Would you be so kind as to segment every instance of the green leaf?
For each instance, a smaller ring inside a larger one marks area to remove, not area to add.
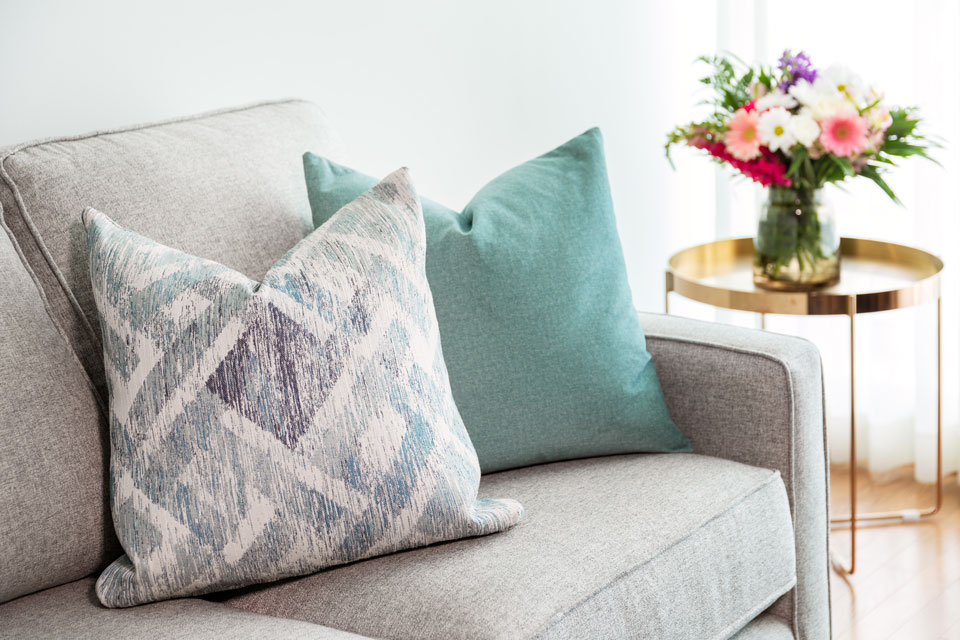
[[[832,164],[839,169],[841,175],[841,179],[855,175],[849,158],[839,157],[832,154],[826,154],[825,157],[829,159]]]
[[[860,174],[868,178],[878,185],[894,202],[902,206],[902,202],[897,197],[891,188],[883,179],[877,167],[868,164],[861,168]]]
[[[816,160],[815,164],[816,170],[816,186],[820,187],[829,182],[834,182],[844,179],[843,167],[838,165],[831,159],[835,157],[829,154],[825,154]]]
[[[901,139],[888,138],[881,147],[881,151],[890,155],[895,155],[905,157],[913,155],[926,155],[926,151],[925,147],[907,142]]]
[[[911,135],[919,124],[920,120],[914,114],[914,110],[898,108],[890,111],[892,122],[885,134],[888,137],[900,138]]]
[[[742,74],[738,73],[737,67],[724,56],[700,56],[697,60],[708,65],[710,69],[708,75],[699,80],[714,90],[715,96],[710,103],[719,109],[732,113],[749,100],[749,86],[756,72],[741,63],[740,67],[746,70]]]
[[[878,153],[873,156],[872,161],[879,162],[890,166],[897,167],[896,163],[891,159],[883,156]]]
[[[808,154],[803,163],[805,175],[810,188],[817,188],[820,186],[817,181],[813,163]]]
[[[801,165],[808,157],[808,152],[807,148],[800,145],[794,145],[794,155],[786,175],[791,178],[795,176]]]
[[[941,165],[938,161],[928,155],[927,148],[921,145],[909,143],[901,139],[897,139],[887,138],[880,149],[880,152],[893,156],[903,157],[918,156],[922,157],[936,164]]]
[[[758,81],[764,85],[768,90],[772,90],[772,89],[776,83],[774,76],[773,68],[766,68],[761,66],[761,73]]]

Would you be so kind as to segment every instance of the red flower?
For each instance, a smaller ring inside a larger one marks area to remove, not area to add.
[[[729,163],[747,177],[765,186],[772,184],[789,186],[793,183],[786,175],[786,168],[775,154],[765,147],[760,148],[761,156],[751,161],[742,161],[735,158],[727,151],[725,145],[719,141],[710,142],[703,138],[696,138],[688,143],[695,148],[704,149],[713,156],[721,160]]]
[[[745,111],[749,112],[757,110],[756,109],[756,100],[751,100],[742,107]]]

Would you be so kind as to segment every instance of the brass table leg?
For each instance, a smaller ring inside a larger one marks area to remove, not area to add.
[[[851,538],[851,550],[849,564],[844,563],[837,553],[832,554],[831,563],[834,569],[842,573],[853,574],[855,570],[856,554],[857,498],[856,449],[855,356],[855,326],[856,300],[855,296],[850,296],[847,301],[847,314],[849,318],[850,370],[850,442],[849,479],[851,500],[850,505],[850,516],[842,521],[849,522]],[[830,522],[836,522],[832,518]]]
[[[943,500],[942,445],[942,300],[938,297],[937,302],[936,364],[937,375],[936,492],[936,502],[933,506],[922,509],[905,509],[863,514],[858,516],[856,512],[856,470],[855,440],[853,351],[854,327],[853,314],[850,315],[851,355],[851,447],[850,466],[851,512],[849,517],[831,518],[831,524],[842,524],[849,525],[851,530],[851,553],[849,567],[834,553],[831,558],[832,567],[839,572],[851,574],[855,571],[855,542],[857,523],[865,521],[888,521],[913,522],[936,515],[941,509]]]
[[[664,313],[669,316],[669,295],[673,287],[673,280],[672,275],[669,271],[665,273],[665,284]]]

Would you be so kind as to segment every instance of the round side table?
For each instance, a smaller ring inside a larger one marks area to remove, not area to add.
[[[837,571],[853,574],[856,566],[856,534],[858,521],[887,520],[911,521],[935,515],[942,505],[941,308],[941,281],[942,261],[930,253],[904,245],[856,238],[841,238],[841,281],[835,285],[809,292],[787,292],[766,290],[755,286],[752,279],[753,238],[739,238],[712,242],[685,249],[670,257],[666,274],[665,312],[669,314],[669,301],[671,292],[699,302],[722,308],[759,313],[765,329],[765,314],[812,315],[845,315],[849,317],[850,355],[850,485],[851,493],[850,516],[831,519],[831,523],[849,525],[851,536],[851,554],[848,562],[833,556],[832,563]],[[937,469],[935,505],[921,510],[915,509],[857,514],[857,502],[855,414],[855,373],[854,352],[856,315],[916,306],[936,300],[937,318]]]

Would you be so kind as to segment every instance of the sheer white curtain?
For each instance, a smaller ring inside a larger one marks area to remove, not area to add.
[[[912,244],[939,255],[947,265],[943,285],[943,410],[945,469],[957,470],[960,454],[960,196],[960,4],[950,0],[836,2],[832,0],[809,0],[800,4],[763,1],[716,0],[701,3],[701,24],[714,17],[712,34],[698,26],[680,26],[676,41],[669,44],[669,70],[674,79],[671,102],[656,114],[677,124],[699,114],[689,107],[699,95],[688,81],[698,75],[691,62],[695,54],[730,51],[746,61],[772,63],[784,48],[804,49],[818,67],[841,61],[886,92],[891,104],[920,105],[928,131],[943,137],[946,146],[935,154],[942,167],[918,160],[905,160],[888,181],[906,206],[896,206],[871,182],[857,179],[841,188],[828,187],[842,234]],[[878,473],[906,464],[915,464],[916,479],[931,483],[935,476],[936,395],[935,304],[922,307],[857,317],[856,354],[859,463]],[[671,219],[665,253],[714,238],[753,235],[763,190],[749,182],[731,179],[724,169],[712,169],[705,159],[679,149],[676,173],[662,178]],[[829,440],[832,458],[840,463],[849,457],[849,349],[847,320],[843,317],[803,318],[768,316],[767,329],[807,337],[820,346],[825,366]],[[676,298],[670,308],[674,313],[756,327],[758,320],[749,314],[714,310]],[[678,95],[690,104],[676,105]],[[688,17],[675,24],[689,25]]]

